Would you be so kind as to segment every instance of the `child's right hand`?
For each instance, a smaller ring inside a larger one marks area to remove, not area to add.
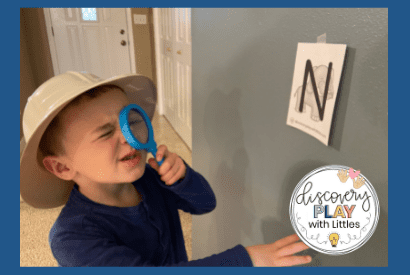
[[[186,175],[186,171],[187,169],[182,159],[176,154],[169,151],[166,145],[160,145],[156,154],[157,159],[151,158],[148,161],[152,168],[156,170],[161,177],[161,180],[167,185],[172,185],[179,180],[184,178]],[[164,161],[160,167],[157,162],[163,159]]]
[[[273,243],[269,244],[246,247],[246,249],[255,267],[267,267],[265,266],[274,267],[279,267],[306,264],[312,261],[311,256],[297,256],[292,254],[300,252],[309,248],[307,245],[302,242],[297,242],[301,239],[295,234],[293,234],[277,241]]]

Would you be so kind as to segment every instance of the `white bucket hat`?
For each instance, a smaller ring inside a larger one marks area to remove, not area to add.
[[[64,205],[67,201],[74,184],[72,181],[68,182],[60,179],[46,170],[38,161],[38,153],[39,144],[43,134],[52,120],[68,103],[81,94],[99,86],[111,84],[119,87],[125,91],[131,103],[137,104],[143,108],[152,121],[157,100],[157,95],[155,86],[151,80],[144,76],[132,74],[118,76],[103,80],[89,73],[81,72],[68,72],[56,76],[43,83],[28,99],[23,116],[23,131],[26,145],[20,159],[20,192],[23,200],[32,206],[38,208],[52,208]]]

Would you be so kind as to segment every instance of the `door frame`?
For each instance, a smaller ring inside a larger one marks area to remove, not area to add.
[[[160,19],[159,8],[152,8],[153,12],[153,21],[154,31],[155,51],[156,73],[157,85],[158,107],[158,111],[159,115],[163,115],[165,111],[164,112],[163,93],[163,86],[162,65],[160,53],[161,49],[160,42]]]
[[[158,104],[158,113],[161,115],[165,115],[165,108],[166,110],[165,101],[165,95],[163,69],[161,55],[161,51],[164,51],[164,47],[163,47],[161,39],[161,13],[159,8],[152,8],[153,14],[154,35],[155,45],[155,55],[157,82]],[[192,150],[192,129],[190,137],[191,141],[190,144],[181,137],[181,138],[189,149]],[[191,120],[191,130],[192,128],[192,100],[191,103],[191,108],[190,112]],[[192,99],[192,86],[190,91]],[[172,26],[174,33],[175,29],[175,26]],[[178,126],[170,123],[173,127]],[[174,128],[178,135],[179,135],[176,128]],[[191,44],[191,53],[192,51],[192,42]],[[192,82],[192,75],[191,77],[191,84]],[[171,11],[175,13],[175,10]],[[170,9],[175,9],[174,7]]]
[[[54,75],[60,74],[58,64],[57,53],[56,48],[53,37],[52,28],[51,29],[52,24],[51,19],[50,8],[43,8],[46,26],[47,35],[48,39],[53,67]],[[130,59],[131,73],[137,73],[136,67],[136,63],[134,45],[132,22],[131,8],[125,8],[126,12],[126,22],[128,30],[127,32],[127,36],[129,43],[129,51]]]

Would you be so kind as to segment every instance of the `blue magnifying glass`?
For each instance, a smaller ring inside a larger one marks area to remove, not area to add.
[[[152,125],[150,120],[143,108],[138,105],[134,104],[130,104],[122,109],[119,116],[119,121],[122,133],[130,146],[137,150],[145,150],[151,153],[156,160],[157,145],[154,139],[154,135]],[[162,166],[163,159],[157,163]]]

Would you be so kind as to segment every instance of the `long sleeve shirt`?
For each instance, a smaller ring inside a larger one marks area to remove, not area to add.
[[[192,214],[204,214],[213,210],[216,206],[215,196],[207,181],[185,163],[187,168],[185,178],[170,186],[166,186],[160,179],[156,171],[147,164],[144,175],[133,184],[142,197],[142,201],[135,207],[114,207],[96,203],[87,198],[79,192],[77,184],[73,188],[68,201],[61,212],[50,232],[49,241],[52,252],[60,266],[252,266],[252,262],[246,250],[242,245],[238,245],[226,251],[200,260],[188,261],[178,212],[178,208]]]

